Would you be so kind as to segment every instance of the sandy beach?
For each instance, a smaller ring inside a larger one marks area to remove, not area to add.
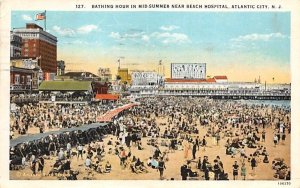
[[[103,140],[103,142],[99,142],[100,145],[104,145],[106,153],[102,162],[103,167],[108,160],[112,166],[112,171],[109,173],[103,173],[101,174],[94,171],[89,173],[84,164],[86,158],[86,154],[83,155],[83,159],[73,156],[71,159],[71,169],[79,172],[77,179],[84,179],[111,180],[159,180],[160,178],[158,170],[148,167],[147,172],[137,173],[133,173],[129,167],[124,168],[120,166],[120,160],[118,156],[113,153],[109,155],[108,151],[111,146],[107,146],[107,142],[112,138],[115,143],[117,137],[112,135],[107,135]],[[258,164],[254,171],[251,169],[250,162],[246,161],[246,180],[273,180],[278,179],[274,177],[275,170],[272,169],[272,161],[277,158],[284,158],[284,163],[290,166],[290,134],[287,134],[285,142],[281,141],[275,148],[273,142],[274,128],[271,126],[267,126],[266,131],[266,142],[259,141],[257,145],[262,145],[267,148],[267,151],[269,155],[269,163],[262,163],[263,156],[258,156]],[[233,179],[232,170],[232,166],[236,160],[241,167],[241,159],[239,152],[233,159],[230,155],[226,155],[226,148],[225,146],[227,138],[221,138],[219,145],[216,145],[212,137],[207,137],[207,146],[205,150],[201,146],[196,154],[196,158],[201,157],[208,156],[209,161],[213,161],[218,156],[219,156],[224,165],[224,169],[225,173],[228,173],[228,177],[231,181]],[[188,160],[192,160],[192,154],[190,149],[187,158],[184,158],[184,151],[175,150],[174,152],[170,152],[166,146],[159,146],[161,151],[168,151],[168,159],[165,163],[166,169],[164,173],[163,179],[168,180],[172,179],[181,180],[180,167]],[[45,160],[44,174],[37,173],[37,175],[33,175],[28,165],[23,170],[14,170],[10,171],[10,179],[29,180],[53,180],[58,179],[59,176],[64,176],[66,175],[52,176],[47,175],[52,168],[55,161],[56,157],[51,157]],[[132,155],[140,159],[145,165],[150,156],[152,156],[153,146],[147,145],[147,140],[150,138],[142,138],[142,144],[143,150],[139,150],[134,146],[131,147],[131,151]],[[198,136],[201,138],[206,134],[208,127],[202,126],[197,121],[198,134],[190,134],[194,138]],[[204,180],[204,173],[197,168],[197,163],[192,161],[191,166],[192,171],[196,171],[200,175],[195,179]],[[167,117],[159,117],[155,119],[156,123],[160,125],[161,134],[166,126],[162,124],[167,123]],[[247,148],[246,146],[245,151],[248,154],[252,153],[257,149]],[[158,144],[164,139],[162,138],[158,138]],[[242,179],[239,171],[238,180]],[[35,129],[31,129],[32,133],[36,131]],[[263,128],[259,128],[259,132],[261,132]],[[74,147],[72,151],[77,151]],[[209,178],[213,181],[213,176]],[[234,130],[239,128],[234,128]]]

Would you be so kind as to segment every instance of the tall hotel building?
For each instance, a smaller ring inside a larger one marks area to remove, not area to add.
[[[13,29],[13,33],[21,37],[22,37],[22,51],[21,53],[22,57],[27,58],[38,58],[38,63],[42,70],[44,74],[44,77],[48,77],[50,75],[55,75],[57,71],[57,37],[56,37],[49,33],[43,30],[43,28],[33,23],[27,23],[25,28],[15,28]]]

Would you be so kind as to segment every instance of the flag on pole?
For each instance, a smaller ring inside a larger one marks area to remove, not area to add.
[[[45,12],[40,13],[36,14],[35,20],[45,20],[46,19],[46,15]]]

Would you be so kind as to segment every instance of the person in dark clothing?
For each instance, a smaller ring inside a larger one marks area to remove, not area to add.
[[[263,161],[263,163],[269,163],[269,160],[267,155],[265,155]]]
[[[108,160],[105,166],[105,173],[110,173],[112,169],[112,167],[110,163],[109,162]]]
[[[159,149],[157,145],[156,147],[153,158],[156,159],[158,158],[161,153],[160,149]]]
[[[208,162],[208,157],[206,156],[204,156],[204,158],[202,162],[202,171],[204,171],[207,167],[206,166]]]
[[[219,131],[216,135],[217,146],[219,146],[219,142],[221,138],[220,135]]]
[[[206,167],[204,170],[204,174],[205,180],[209,180],[210,179],[209,174],[209,170],[207,166]]]
[[[158,169],[160,173],[160,179],[164,178],[163,177],[163,173],[165,168],[166,170],[165,163],[163,160],[163,158],[160,158],[160,160],[158,164]]]
[[[138,150],[143,150],[142,146],[140,141],[137,141],[137,144]]]
[[[182,167],[181,165],[181,172],[182,180],[187,180],[188,175],[187,170],[187,165],[183,165]]]
[[[40,170],[41,174],[42,175],[43,175],[44,163],[44,159],[41,155],[41,157],[39,157],[38,164],[38,173]]]
[[[263,129],[262,136],[262,142],[265,142],[266,135],[266,131],[264,130]]]
[[[254,170],[256,166],[256,161],[255,157],[252,157],[251,162],[250,160],[251,164],[252,170]]]
[[[125,142],[127,147],[130,148],[132,139],[131,133],[130,135],[129,133],[127,137],[125,137]]]
[[[238,175],[238,171],[239,165],[238,166],[237,162],[236,160],[233,166],[233,180],[236,180],[236,176]]]
[[[221,173],[224,173],[224,167],[222,162],[219,156],[217,156],[216,159],[218,162],[220,166]]]
[[[31,165],[32,175],[36,175],[36,160],[33,160],[31,163]]]
[[[290,175],[291,173],[289,167],[285,178],[287,180],[291,180],[291,176]]]
[[[77,175],[80,173],[77,171],[70,171],[70,175],[71,176],[67,177],[67,180],[77,180]]]
[[[41,125],[39,129],[40,133],[43,133],[44,131],[43,127]]]
[[[193,160],[195,160],[196,159],[196,155],[197,147],[196,143],[194,143],[193,146],[192,150]]]
[[[209,176],[209,170],[208,165],[209,165],[208,161],[208,157],[206,156],[205,155],[202,163],[202,171],[204,172],[205,180],[209,180],[210,179]]]
[[[204,135],[202,142],[203,149],[205,152],[206,148],[207,142],[205,137]]]
[[[49,150],[50,155],[53,155],[51,156],[55,155],[56,146],[54,142],[50,142],[48,150]]]
[[[284,142],[286,138],[286,134],[284,132],[282,135],[282,141]]]
[[[219,162],[218,164],[218,160],[214,160],[214,164],[213,169],[215,175],[214,178],[216,180],[218,180],[221,172],[221,168]]]
[[[64,170],[68,172],[71,170],[71,163],[69,159],[68,159],[64,165]]]
[[[202,170],[201,166],[202,167],[201,157],[198,158],[197,168],[200,170]]]
[[[199,150],[200,144],[200,139],[198,135],[196,139],[195,138],[195,143],[197,147],[197,150]]]

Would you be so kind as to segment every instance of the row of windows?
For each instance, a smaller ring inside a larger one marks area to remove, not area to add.
[[[37,34],[31,33],[21,33],[20,36],[24,38],[25,37],[37,37]]]
[[[29,47],[28,43],[24,43],[24,47],[27,48]],[[32,43],[34,44],[30,45],[30,47],[36,47],[36,43]]]
[[[16,85],[20,84],[24,84],[26,82],[27,85],[30,85],[32,81],[31,76],[32,75],[28,75],[27,74],[26,79],[25,81],[25,76],[20,76],[19,74],[15,74],[15,75],[14,79],[15,78],[14,82]]]

